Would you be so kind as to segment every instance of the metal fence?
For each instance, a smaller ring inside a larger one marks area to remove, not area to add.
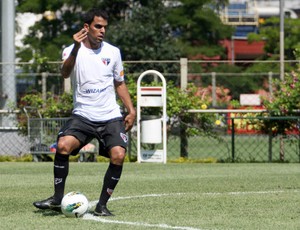
[[[22,111],[12,113],[11,108],[18,108],[20,104],[20,98],[30,92],[41,92],[44,98],[46,97],[46,92],[51,92],[55,95],[60,95],[65,91],[67,84],[61,77],[59,71],[62,62],[48,62],[43,64],[29,63],[0,63],[1,69],[0,75],[1,79],[0,103],[3,113],[0,113],[0,134],[1,144],[0,155],[21,155],[37,151],[43,147],[48,149],[50,142],[55,142],[57,129],[63,124],[57,121],[51,121],[51,126],[44,127],[42,124],[44,120],[28,123],[33,133],[26,135],[20,134],[17,123],[16,115]],[[231,87],[231,82],[246,82],[249,78],[266,83],[262,88],[268,93],[272,94],[272,81],[279,78],[279,62],[273,61],[259,61],[264,67],[264,72],[255,73],[235,72],[223,72],[225,64],[230,69],[236,65],[250,65],[256,63],[248,61],[241,61],[233,63],[222,61],[185,60],[187,61],[177,60],[171,61],[125,61],[124,65],[127,76],[136,79],[144,71],[150,69],[155,69],[162,73],[168,82],[172,81],[178,86],[182,86],[188,83],[194,83],[200,87],[210,87],[211,91],[207,92],[212,99],[211,105],[216,107],[223,106],[222,102],[218,101],[218,87],[226,83],[229,91],[234,93],[236,89]],[[271,139],[267,134],[242,134],[236,133],[234,136],[234,147],[232,140],[233,135],[226,133],[227,127],[216,127],[220,138],[214,138],[206,136],[193,136],[188,138],[188,157],[191,159],[217,159],[221,161],[278,161],[299,162],[299,135],[276,136]],[[180,158],[180,150],[181,138],[176,134],[168,133],[168,160]],[[130,153],[133,160],[136,156],[136,141],[135,132],[132,133]],[[219,66],[223,65],[217,72],[206,71],[211,66]],[[250,87],[245,87],[245,91],[239,92],[245,94],[252,93],[255,89]],[[15,89],[17,97],[15,102],[10,96]],[[285,63],[291,66],[298,62],[292,61],[286,61]],[[52,129],[51,139],[47,133],[47,129]],[[8,85],[10,81],[9,78],[13,78],[17,81],[11,81],[13,85]],[[270,154],[270,146],[272,146],[272,154]],[[284,158],[281,156],[284,149]],[[37,135],[33,138],[32,134]]]
[[[240,117],[236,116],[231,117],[227,114],[224,114],[224,121],[223,125],[216,125],[214,131],[214,135],[208,135],[204,134],[188,137],[187,143],[187,149],[188,159],[197,162],[265,162],[300,162],[300,117]],[[276,120],[280,122],[292,122],[294,128],[286,133],[282,134],[259,128],[255,129],[251,128],[244,128],[238,127],[238,123],[245,123],[245,119],[250,127],[260,127],[264,121]],[[168,160],[180,161],[181,151],[181,136],[169,130],[168,135],[167,156]],[[135,146],[136,142],[136,132],[131,135],[133,144],[130,154],[134,158],[137,153]],[[162,149],[161,144],[154,144],[151,148],[158,149]],[[211,115],[217,115],[217,111],[216,113]]]
[[[56,141],[57,135],[60,129],[66,122],[67,118],[52,118],[48,119],[38,118],[28,118],[28,137],[30,144],[30,151],[29,153],[33,155],[33,161],[38,161],[48,158],[44,155],[47,155],[55,153],[56,145]]]
[[[28,138],[30,145],[30,151],[29,153],[33,155],[33,160],[36,161],[50,160],[51,159],[47,156],[56,153],[57,143],[57,136],[61,128],[66,122],[69,118],[32,118],[28,117]],[[94,156],[98,154],[98,143],[96,140],[92,140],[91,143],[85,146],[80,150],[79,155],[79,161],[94,161],[95,157]]]
[[[185,87],[187,83],[193,83],[200,87],[211,87],[211,92],[206,92],[212,95],[212,106],[219,106],[217,99],[218,91],[220,86],[225,86],[232,95],[238,99],[236,92],[245,94],[248,93],[253,93],[256,89],[249,83],[249,79],[254,79],[262,89],[272,94],[272,83],[274,79],[279,79],[279,62],[273,61],[237,61],[233,63],[226,61],[216,61],[188,60],[183,58],[179,60],[153,61],[124,61],[125,73],[128,78],[132,78],[136,80],[140,74],[146,70],[153,69],[162,73],[168,82],[172,81],[178,86]],[[15,90],[17,95],[17,103],[19,103],[20,98],[28,92],[41,92],[45,98],[48,91],[58,95],[62,93],[69,87],[68,80],[64,81],[60,74],[60,70],[61,62],[48,62],[43,64],[29,63],[0,63],[0,75],[1,79],[0,83],[2,90],[0,93],[0,106],[4,102],[14,103],[11,93]],[[247,66],[260,63],[263,66],[264,72],[247,72],[243,71],[235,72],[230,72],[230,70],[234,70],[234,66]],[[298,63],[297,61],[286,61],[290,68]],[[211,72],[211,66],[220,67]],[[241,82],[238,88],[232,83]],[[241,93],[240,88],[244,88]]]
[[[227,122],[221,126],[216,125],[214,132],[217,135],[211,136],[205,134],[188,137],[188,159],[201,162],[300,162],[300,134],[299,130],[300,122],[300,118],[298,117],[292,119],[298,129],[294,132],[288,132],[284,135],[280,134],[276,135],[264,132],[241,132]],[[20,130],[16,129],[0,129],[1,148],[0,155],[8,155],[21,156],[27,154],[33,154],[35,161],[48,160],[47,155],[55,153],[55,145],[58,132],[61,126],[66,122],[67,118],[32,118],[28,120],[28,135],[20,134]],[[167,159],[170,161],[180,159],[181,153],[181,138],[177,132],[168,131]],[[137,140],[135,128],[130,134],[130,144],[128,152],[130,160],[137,159]],[[92,151],[81,152],[80,160],[84,161],[86,156],[83,153],[98,153],[98,144],[96,140],[92,140],[95,147]],[[256,118],[251,124],[255,126],[261,124],[263,118]],[[236,124],[240,120],[245,118],[234,117],[229,119],[233,119],[232,124]],[[162,149],[161,144],[153,144],[152,148]],[[282,117],[280,121],[288,121],[292,118],[286,118]]]

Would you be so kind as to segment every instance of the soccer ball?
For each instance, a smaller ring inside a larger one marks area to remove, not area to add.
[[[61,204],[61,209],[64,215],[68,217],[76,217],[76,218],[81,216],[85,213],[87,212],[89,205],[88,198],[87,200],[86,196],[79,192],[68,192],[63,198]]]

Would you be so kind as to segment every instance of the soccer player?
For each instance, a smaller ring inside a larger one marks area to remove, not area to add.
[[[58,134],[57,143],[57,148],[54,160],[54,195],[45,200],[34,202],[33,205],[40,209],[59,209],[61,201],[64,195],[65,182],[68,175],[69,165],[69,155],[76,155],[82,147],[95,138],[99,141],[100,150],[100,154],[111,159],[104,178],[103,185],[99,200],[93,215],[102,216],[109,216],[114,215],[107,209],[107,203],[115,188],[121,176],[124,159],[126,154],[127,140],[126,132],[130,130],[134,123],[136,115],[127,87],[124,81],[124,74],[120,50],[116,47],[104,41],[103,41],[108,23],[108,16],[105,11],[97,9],[92,9],[83,16],[84,25],[82,29],[73,36],[74,43],[63,50],[63,63],[61,71],[63,77],[67,78],[71,76],[73,91],[74,107],[70,118],[64,127],[63,126]],[[118,104],[116,100],[116,92],[126,109],[127,115],[123,118]]]

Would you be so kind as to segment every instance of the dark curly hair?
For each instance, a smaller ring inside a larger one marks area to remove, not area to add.
[[[100,17],[101,17],[106,20],[108,20],[108,15],[106,11],[100,9],[94,8],[90,10],[83,15],[83,22],[86,23],[90,25],[94,19],[95,16]]]

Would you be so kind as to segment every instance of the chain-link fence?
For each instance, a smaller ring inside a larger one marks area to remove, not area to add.
[[[300,117],[253,117],[254,114],[248,117],[241,117],[235,116],[232,112],[230,115],[224,114],[223,124],[216,125],[212,134],[204,134],[189,136],[187,139],[187,154],[188,159],[198,162],[300,162]],[[186,142],[180,135],[178,131],[168,131],[167,160],[180,160],[182,141]],[[273,120],[279,123],[290,123],[291,128],[282,134],[271,128],[277,125],[268,127],[263,124],[268,123]],[[132,158],[136,157],[137,152],[135,147],[136,143],[136,133],[133,132],[131,136],[132,142],[132,148],[130,152]],[[151,144],[153,149],[162,149],[162,144]],[[220,116],[217,111],[211,115]],[[238,125],[242,123],[243,125]]]
[[[235,66],[248,66],[255,63],[247,62],[232,63],[228,62],[187,60],[186,67],[180,59],[170,61],[124,61],[125,72],[128,78],[132,78],[136,80],[141,73],[149,69],[155,69],[162,73],[168,82],[173,81],[178,88],[185,83],[193,83],[199,87],[199,97],[207,96],[211,97],[211,106],[222,109],[232,99],[239,99],[240,94],[253,94],[260,90],[272,95],[272,83],[275,79],[279,79],[279,62],[260,62],[264,67],[262,72],[233,71]],[[30,92],[40,92],[45,99],[48,91],[54,95],[60,95],[66,90],[66,83],[59,74],[61,62],[48,62],[43,64],[29,63],[0,63],[1,69],[0,75],[1,79],[0,103],[1,107],[0,122],[0,132],[1,144],[0,155],[20,155],[29,153],[33,147],[28,135],[20,134],[18,127],[18,120],[16,114],[24,112],[19,110],[21,103],[20,98]],[[271,140],[269,135],[260,133],[252,134],[245,134],[236,133],[232,142],[232,135],[227,132],[228,126],[215,128],[219,134],[218,138],[207,136],[192,136],[188,138],[188,158],[193,159],[206,159],[210,158],[222,161],[280,161],[299,162],[299,134],[280,135],[274,136]],[[181,137],[176,133],[168,133],[168,159],[176,159],[180,157]],[[135,133],[133,131],[130,149],[131,158],[135,159],[136,151]],[[293,61],[285,61],[291,67],[297,63]],[[211,66],[217,67],[213,72],[209,70]],[[12,96],[15,92],[16,98]]]
[[[221,126],[216,126],[214,131],[215,135],[200,135],[188,137],[187,147],[188,159],[201,162],[296,162],[300,162],[300,134],[299,130],[300,122],[300,117],[293,118],[296,129],[285,134],[268,133],[263,130],[255,132],[240,130],[238,128],[234,128],[228,123]],[[33,118],[28,120],[29,130],[27,135],[20,135],[17,129],[0,129],[1,147],[1,155],[16,155],[33,154],[35,160],[43,160],[45,155],[49,154],[53,154],[57,135],[60,128],[66,120],[66,118],[52,118],[48,119],[38,118]],[[178,160],[181,155],[181,144],[182,140],[178,133],[169,131],[167,145],[167,160]],[[136,133],[134,128],[130,135],[130,144],[128,153],[131,160],[137,159],[137,148]],[[261,125],[262,120],[255,118],[255,122],[250,125]],[[162,149],[161,144],[153,144],[152,148]],[[234,118],[233,124],[240,122],[241,118]],[[286,122],[292,119],[283,117],[280,121]],[[99,150],[95,149],[92,151],[97,154]],[[98,142],[94,141],[95,147]]]

